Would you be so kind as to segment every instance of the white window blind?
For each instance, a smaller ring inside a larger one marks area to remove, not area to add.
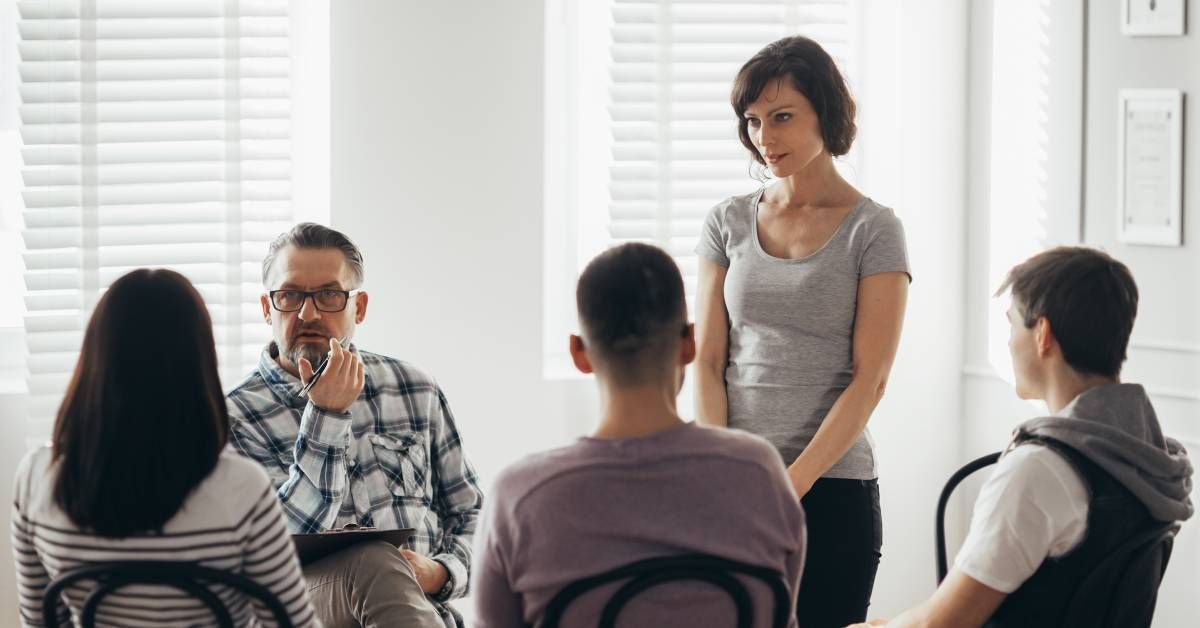
[[[693,252],[707,211],[719,201],[731,195],[751,192],[761,184],[750,176],[750,153],[739,143],[729,96],[736,73],[763,46],[786,35],[801,34],[818,41],[831,55],[854,88],[856,38],[855,0],[816,1],[812,0],[612,0],[610,114],[612,150],[608,176],[610,199],[608,210],[609,244],[638,240],[655,243],[669,251],[681,266],[689,296],[695,287],[696,258]]]
[[[259,310],[260,264],[268,241],[292,222],[289,28],[287,0],[40,0],[19,3],[21,128],[22,137],[26,306],[31,435],[46,434],[77,358],[85,323],[100,294],[119,276],[137,267],[167,267],[180,271],[195,284],[207,302],[213,320],[223,383],[229,389],[249,371],[270,335]]]

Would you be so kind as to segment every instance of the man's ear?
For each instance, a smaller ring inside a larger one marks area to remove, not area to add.
[[[265,321],[268,325],[271,325],[271,308],[268,295],[264,293],[260,297],[260,303],[262,308]]]
[[[679,361],[680,365],[686,365],[691,363],[696,357],[696,345],[694,333],[695,329],[694,324],[688,323],[685,328],[680,345],[680,352]]]
[[[364,291],[360,291],[355,296],[355,320],[356,324],[361,324],[364,320],[366,315],[369,298],[367,293]]]
[[[1037,354],[1039,358],[1045,358],[1056,343],[1052,328],[1047,318],[1043,316],[1038,318],[1036,322],[1034,331]]]
[[[569,342],[569,350],[573,363],[580,372],[586,374],[590,374],[595,371],[588,357],[585,345],[580,335],[571,334]]]

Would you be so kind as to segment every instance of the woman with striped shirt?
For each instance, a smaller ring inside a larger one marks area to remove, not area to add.
[[[181,275],[172,271],[141,269],[119,278],[102,296],[85,332],[80,357],[54,426],[52,444],[30,453],[20,464],[16,479],[12,532],[23,626],[43,626],[41,598],[51,579],[85,564],[133,560],[187,561],[245,576],[267,588],[283,603],[296,627],[317,626],[295,553],[270,481],[257,464],[225,450],[229,420],[218,375],[211,321],[199,292]],[[109,595],[97,610],[98,626],[188,626],[212,624],[213,618],[200,602],[168,586],[132,584]],[[267,607],[229,588],[214,585],[213,592],[223,601],[238,626],[275,626]],[[57,604],[60,624],[76,616],[94,583],[84,581],[66,589]]]

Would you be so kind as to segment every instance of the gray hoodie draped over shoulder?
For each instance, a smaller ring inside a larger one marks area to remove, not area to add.
[[[1195,510],[1191,499],[1193,467],[1183,446],[1176,440],[1163,435],[1155,412],[1143,387],[1136,384],[1108,384],[1091,389],[1081,394],[1057,415],[1032,419],[1020,425],[1014,434],[1019,438],[1022,434],[1056,440],[1071,447],[1103,469],[1144,503],[1152,517],[1161,521],[1181,521],[1190,518]]]

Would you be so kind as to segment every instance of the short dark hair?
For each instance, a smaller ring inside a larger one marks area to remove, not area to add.
[[[589,263],[579,278],[576,294],[578,314],[586,346],[592,359],[608,366],[608,374],[618,386],[641,383],[661,372],[669,355],[674,352],[686,328],[687,318],[683,281],[680,272],[673,259],[661,248],[641,243],[627,243],[612,248],[600,254]]]
[[[836,157],[848,153],[856,135],[856,106],[845,80],[830,55],[816,42],[806,37],[797,35],[784,38],[767,45],[742,66],[733,84],[731,103],[737,118],[739,139],[760,165],[765,165],[765,161],[751,139],[748,130],[748,120],[743,116],[748,107],[756,101],[769,83],[777,79],[790,78],[794,88],[807,98],[817,116],[823,141],[827,152]]]
[[[54,489],[54,500],[74,524],[102,537],[121,538],[148,531],[158,531],[178,511],[189,493],[214,469],[227,440],[229,420],[218,372],[211,320],[201,296],[187,279],[172,270],[138,269],[116,280],[99,300],[86,329],[78,362],[53,427],[52,456],[61,463]]]
[[[262,262],[262,279],[264,287],[269,287],[269,276],[278,253],[283,247],[292,246],[298,249],[339,249],[343,254],[354,276],[357,287],[361,286],[365,278],[364,260],[360,250],[345,234],[320,224],[308,222],[296,225],[278,236],[270,243],[267,255]]]
[[[1086,247],[1059,247],[1035,255],[1012,269],[996,293],[997,297],[1010,288],[1026,328],[1032,328],[1039,318],[1046,317],[1068,364],[1079,372],[1111,377],[1119,375],[1137,313],[1138,293],[1136,284],[1128,268],[1104,252]]]

